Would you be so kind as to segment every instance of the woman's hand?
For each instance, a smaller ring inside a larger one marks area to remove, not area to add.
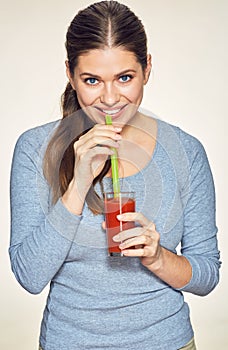
[[[134,221],[139,223],[142,227],[136,227],[132,229],[126,230],[113,237],[114,242],[120,242],[120,248],[124,256],[135,257],[140,257],[142,264],[158,277],[173,288],[177,288],[179,289],[188,284],[192,276],[192,268],[187,258],[183,256],[180,256],[166,249],[160,245],[160,236],[155,227],[154,223],[150,221],[140,213],[125,213],[116,217],[122,221]]]
[[[136,227],[132,229],[126,230],[121,232],[117,235],[112,238],[116,242],[121,242],[119,247],[122,251],[123,255],[131,257],[140,257],[141,261],[144,266],[148,266],[159,262],[161,255],[160,236],[158,232],[156,231],[155,224],[147,219],[142,213],[125,213],[116,217],[122,221],[131,221],[138,222],[142,227]]]
[[[62,200],[67,209],[76,214],[81,214],[86,195],[94,179],[101,171],[108,157],[114,153],[112,149],[120,147],[118,141],[121,140],[121,135],[118,133],[121,132],[122,128],[111,125],[100,124],[96,124],[92,129],[82,136],[74,144],[75,161],[73,178],[69,185],[67,190],[63,196]]]
[[[74,175],[74,179],[84,188],[89,188],[91,185],[94,178],[99,174],[103,167],[105,162],[109,156],[113,154],[113,150],[110,149],[119,147],[118,141],[121,140],[121,136],[119,134],[122,128],[117,128],[111,125],[96,124],[92,129],[82,136],[74,144],[75,160]]]

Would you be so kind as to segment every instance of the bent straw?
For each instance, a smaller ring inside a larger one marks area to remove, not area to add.
[[[118,156],[117,151],[115,148],[111,148],[115,154],[111,155],[111,161],[112,177],[113,187],[114,197],[118,197],[118,196],[120,192],[119,178],[118,171]],[[106,124],[108,125],[112,125],[112,117],[108,115],[106,115]]]

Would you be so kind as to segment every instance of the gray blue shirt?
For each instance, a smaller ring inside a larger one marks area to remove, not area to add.
[[[11,180],[11,231],[10,254],[12,269],[18,281],[25,289],[34,294],[40,293],[46,285],[50,283],[50,289],[42,321],[40,336],[40,344],[44,350],[105,350],[147,350],[176,350],[185,345],[194,335],[189,315],[189,307],[185,301],[183,291],[203,296],[211,292],[218,282],[220,262],[216,236],[217,232],[215,221],[215,200],[213,180],[206,154],[200,142],[180,129],[158,119],[158,132],[155,150],[148,164],[137,174],[121,179],[121,189],[136,191],[136,210],[141,212],[156,224],[156,228],[160,235],[162,246],[175,253],[180,251],[189,261],[192,267],[192,277],[189,283],[181,289],[175,289],[166,284],[141,264],[139,258],[121,257],[108,257],[106,237],[101,225],[104,219],[102,215],[94,215],[85,204],[81,217],[74,215],[65,208],[60,200],[52,206],[50,189],[43,175],[42,165],[43,157],[48,140],[58,122],[54,122],[31,129],[22,134],[16,144],[12,165]],[[104,178],[104,190],[111,190],[110,178]]]

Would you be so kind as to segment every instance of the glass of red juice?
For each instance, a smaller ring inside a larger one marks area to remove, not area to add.
[[[117,193],[111,192],[106,192],[104,201],[105,211],[106,232],[107,238],[108,250],[109,256],[122,256],[121,251],[119,247],[120,242],[114,242],[113,237],[121,231],[129,229],[135,227],[135,222],[127,222],[121,221],[117,219],[117,215],[128,212],[135,212],[135,192],[121,192]]]

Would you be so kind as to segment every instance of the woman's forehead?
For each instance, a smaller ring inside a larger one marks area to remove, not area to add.
[[[88,51],[79,56],[77,66],[84,70],[88,66],[94,67],[98,70],[102,70],[106,68],[112,69],[115,66],[119,68],[123,67],[125,69],[126,66],[137,66],[138,62],[134,53],[130,51],[126,50],[121,47],[115,47],[117,48],[94,49]]]

